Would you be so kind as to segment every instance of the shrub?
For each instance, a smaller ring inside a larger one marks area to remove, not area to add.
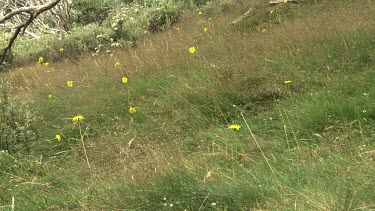
[[[61,39],[57,39],[50,35],[43,35],[41,39],[25,40],[19,40],[19,44],[14,47],[14,51],[16,55],[14,59],[14,63],[18,65],[23,65],[28,62],[33,61],[37,62],[37,59],[42,56],[45,60],[49,62],[58,60],[64,57],[68,57],[73,58],[83,53],[88,52],[97,51],[98,49],[109,48],[111,47],[109,39],[113,32],[109,29],[95,24],[91,24],[81,27],[75,28],[72,32]],[[64,48],[64,53],[59,50],[60,48]]]
[[[71,9],[72,22],[79,26],[86,25],[92,23],[96,23],[101,24],[107,17],[111,10],[122,5],[124,3],[129,3],[133,1],[131,0],[81,0],[79,1],[73,1],[72,5],[71,6],[72,11]]]
[[[37,120],[37,117],[32,110],[29,104],[24,103],[19,105],[10,101],[9,96],[10,87],[9,83],[0,78],[0,89],[1,93],[0,102],[0,146],[1,150],[5,150],[11,153],[18,152],[24,150],[29,150],[30,143],[36,140],[37,136],[33,129],[34,124]]]
[[[178,21],[181,16],[181,11],[182,5],[168,1],[164,1],[156,2],[158,1],[148,2],[145,1],[143,4],[134,4],[130,6],[126,7],[119,8],[111,12],[108,17],[106,21],[106,26],[110,27],[114,31],[115,39],[120,40],[133,41],[142,36],[152,30],[152,32],[161,30]]]
[[[178,8],[174,7],[169,7],[165,7],[156,9],[151,12],[151,17],[149,21],[149,30],[154,31],[156,31],[164,29],[164,27],[168,27],[172,24],[177,22],[180,18],[181,16],[181,12]]]
[[[125,3],[129,3],[129,0],[103,1],[94,0],[92,1],[85,0],[72,3],[72,22],[76,25],[69,34],[65,34],[59,39],[51,35],[42,35],[40,39],[19,38],[18,43],[13,48],[15,55],[12,64],[25,65],[31,61],[37,62],[38,57],[42,57],[49,62],[59,60],[65,57],[74,58],[82,53],[103,51],[110,50],[114,47],[121,46],[132,46],[134,41],[148,33],[149,31],[153,32],[165,29],[179,20],[182,14],[181,9],[188,7],[187,2],[174,2],[169,0],[161,1],[151,1],[140,3],[136,3],[125,6]],[[64,52],[59,51],[60,48],[64,48]],[[112,42],[109,41],[112,37]]]
[[[148,8],[138,4],[133,5],[128,7],[124,7],[113,10],[105,22],[105,26],[111,29],[114,33],[114,39],[117,40],[121,39],[124,40],[133,40],[137,37],[141,36],[144,32],[148,26],[147,21],[148,12]]]

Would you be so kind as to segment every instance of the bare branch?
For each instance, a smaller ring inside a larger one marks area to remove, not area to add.
[[[22,22],[18,25],[15,27],[15,31],[11,37],[6,47],[2,49],[0,63],[1,64],[3,63],[8,52],[11,52],[11,49],[14,43],[18,36],[21,32],[24,33],[27,27],[42,13],[55,7],[61,0],[54,0],[50,2],[39,6],[37,6],[21,7],[7,14],[2,18],[0,20],[0,24],[2,24],[13,17],[26,13],[30,16],[28,18],[27,20]]]
[[[38,8],[35,6],[32,7],[22,7],[5,15],[4,17],[0,19],[0,24],[4,23],[7,20],[11,18],[16,15],[27,12],[29,12],[27,13],[35,11]]]
[[[297,4],[302,0],[286,0],[288,1],[280,0],[270,0],[269,3],[272,7],[272,5],[282,4],[289,3],[293,3]]]
[[[272,6],[280,4],[292,3],[298,4],[298,3],[303,0],[270,0],[269,2],[270,6]],[[232,25],[234,25],[246,18],[251,16],[251,12],[252,12],[254,8],[251,8],[248,10],[243,14],[231,22]]]
[[[244,13],[244,14],[237,18],[233,21],[231,23],[232,25],[236,24],[245,18],[250,16],[250,14],[253,10],[253,8],[251,8]]]

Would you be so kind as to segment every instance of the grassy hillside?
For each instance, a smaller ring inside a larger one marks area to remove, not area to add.
[[[185,13],[181,21],[167,31],[146,36],[137,42],[135,48],[118,50],[112,54],[87,55],[75,60],[69,59],[48,65],[32,64],[1,74],[13,87],[8,99],[14,103],[29,102],[28,114],[33,123],[30,127],[36,134],[29,133],[17,149],[18,153],[0,152],[0,209],[19,210],[370,210],[375,209],[375,30],[375,4],[369,0],[343,1],[308,1],[302,4],[288,4],[272,7],[257,1],[238,1],[234,4],[223,5],[221,10],[205,11],[201,13]],[[251,7],[255,7],[253,15],[235,25],[229,23]]]

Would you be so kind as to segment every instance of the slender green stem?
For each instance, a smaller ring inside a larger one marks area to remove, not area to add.
[[[89,168],[91,168],[88,158],[87,153],[85,147],[84,140],[83,136],[80,122],[78,122],[80,134],[80,137],[82,144],[86,159],[86,161],[88,165]]]

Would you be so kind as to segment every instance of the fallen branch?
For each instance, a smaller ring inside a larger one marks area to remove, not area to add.
[[[301,1],[299,0],[286,0],[288,1],[280,0],[270,0],[269,3],[270,5],[274,5],[288,3],[295,3],[297,4]]]
[[[236,24],[241,21],[245,18],[250,16],[250,14],[253,10],[253,8],[251,8],[242,15],[230,23],[233,25]]]
[[[252,11],[253,11],[254,8],[251,8],[248,10],[242,15],[231,22],[232,25],[234,25],[246,18],[250,16]],[[299,0],[286,0],[288,1],[280,0],[270,0],[269,3],[271,6],[275,5],[289,3],[287,2],[294,3],[298,3],[301,1]]]

